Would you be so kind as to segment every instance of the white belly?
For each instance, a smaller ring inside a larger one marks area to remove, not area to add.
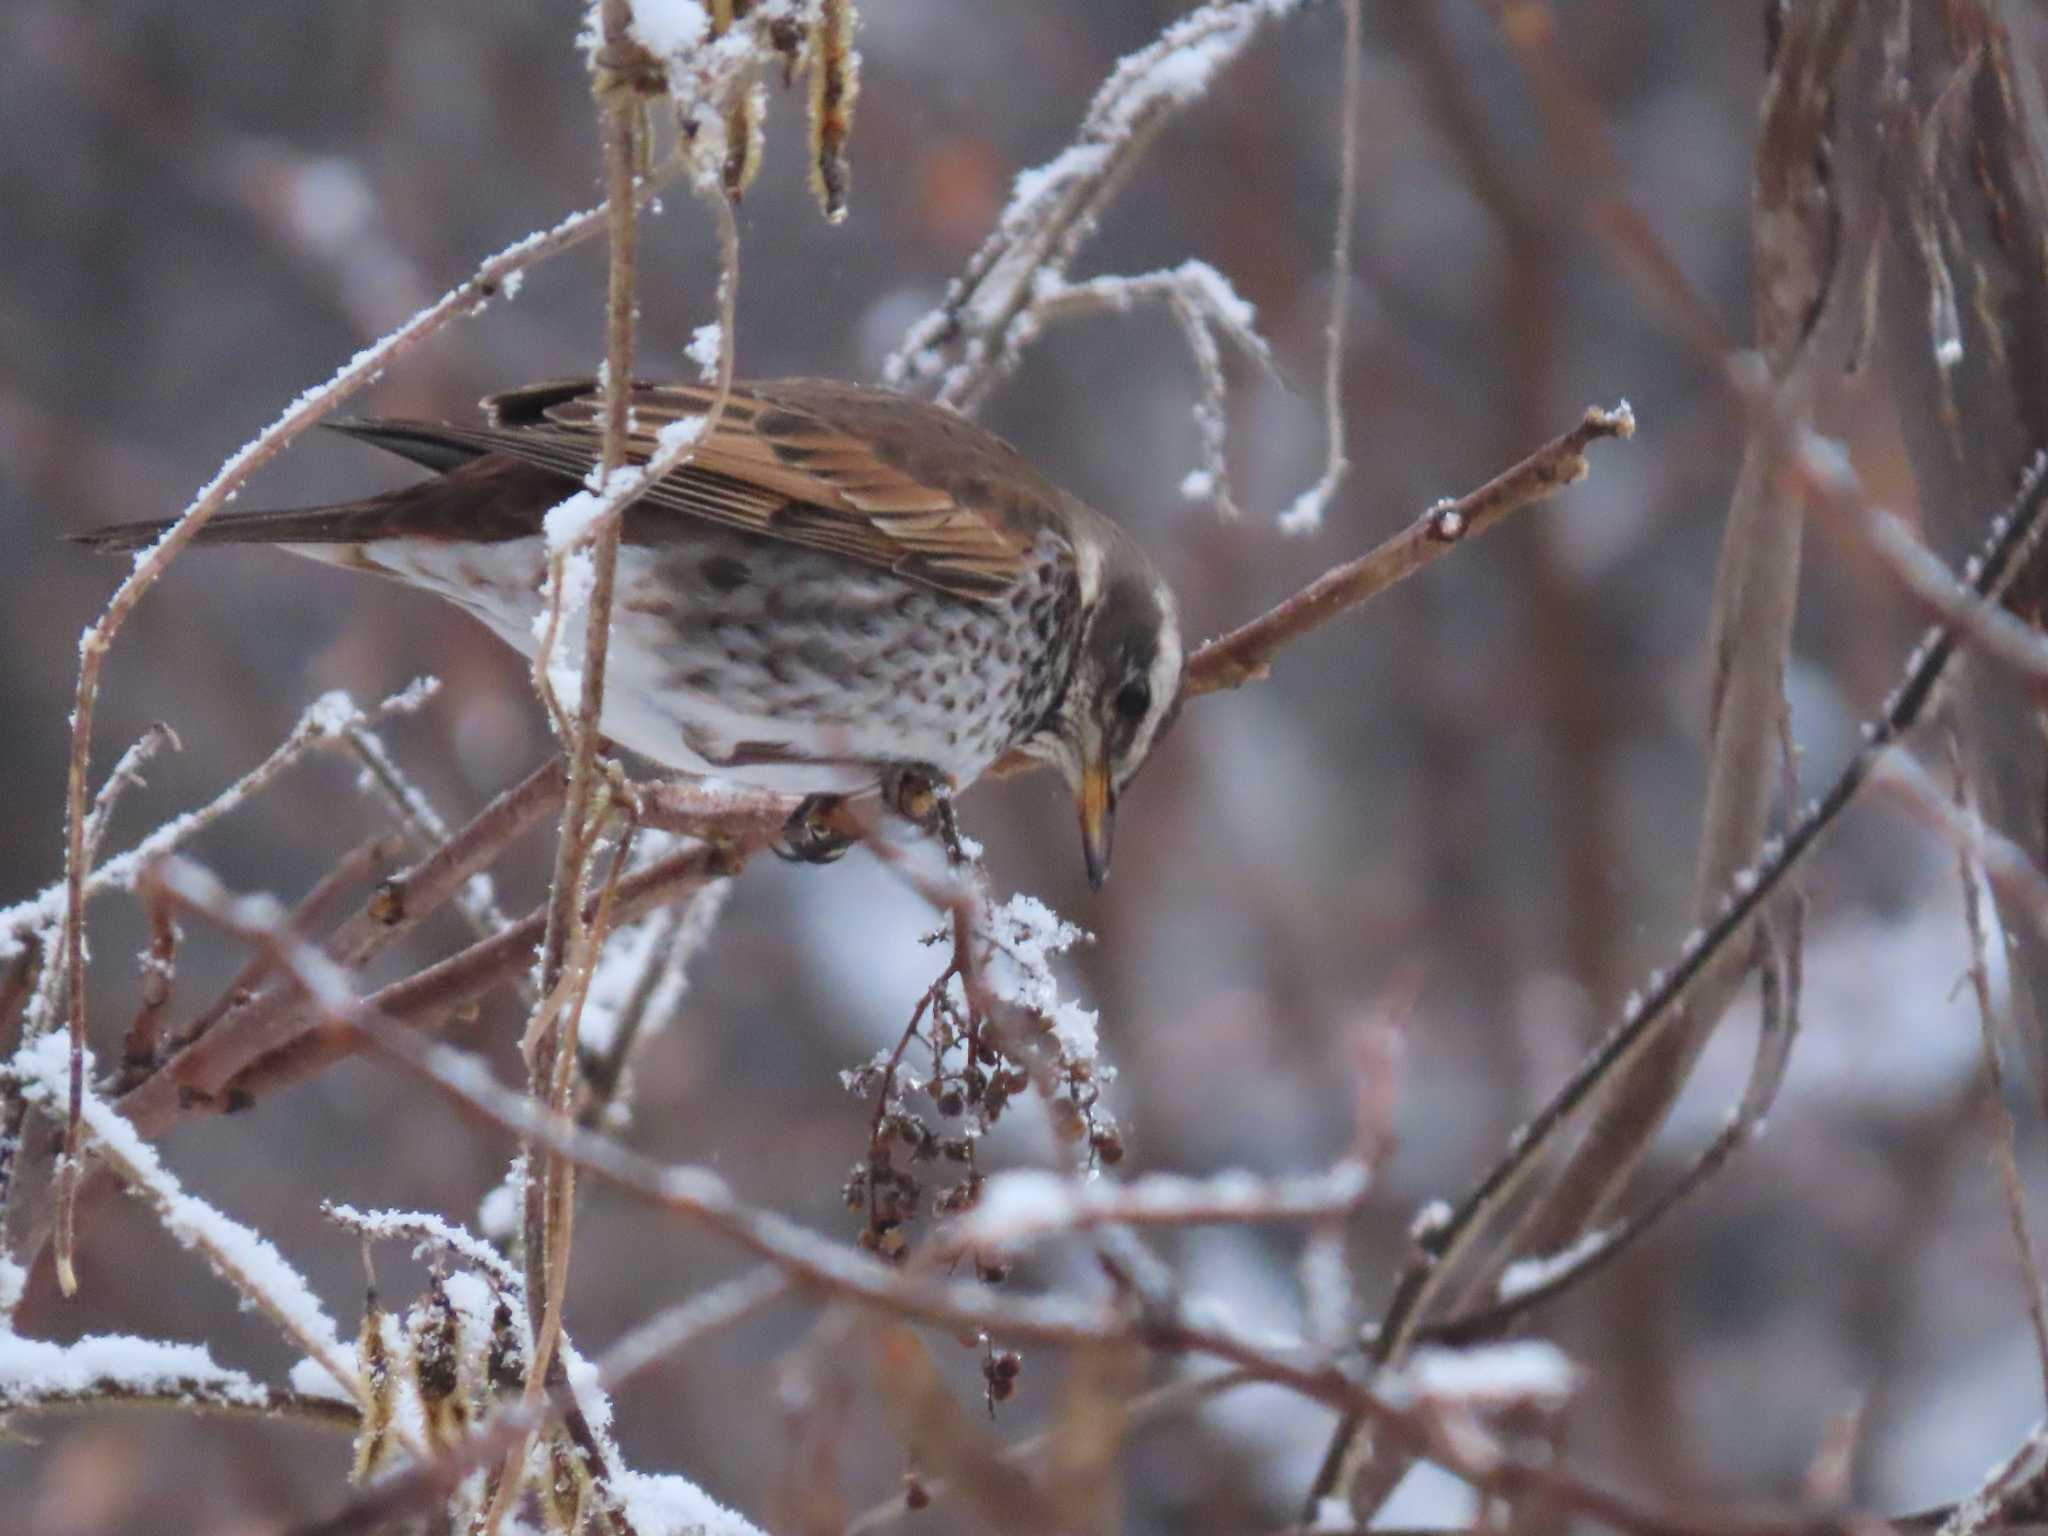
[[[790,688],[780,705],[764,679],[766,693],[747,698],[680,685],[675,626],[615,604],[601,727],[606,736],[668,769],[784,793],[850,793],[873,787],[883,766],[913,762],[934,768],[964,787],[1008,747],[1011,730],[998,711],[940,713],[897,689],[882,689],[865,708],[828,684]],[[350,549],[343,563],[366,563],[459,604],[530,661],[539,649],[545,552],[540,538],[485,545],[382,540]],[[580,692],[585,618],[578,612],[556,637],[549,675],[565,708],[573,711]],[[620,549],[616,588],[622,595],[648,579],[657,555],[640,546]],[[900,579],[833,564],[831,577],[857,599],[863,585],[894,595],[902,590]],[[304,553],[336,560],[344,552],[299,546]],[[776,751],[809,761],[762,761]],[[987,622],[970,613],[961,624]]]

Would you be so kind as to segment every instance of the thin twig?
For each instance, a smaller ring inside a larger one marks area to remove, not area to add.
[[[346,977],[316,950],[285,933],[274,902],[232,898],[199,867],[175,860],[161,873],[166,888],[184,905],[252,941],[269,946],[321,1007],[488,1120],[602,1178],[636,1200],[705,1225],[771,1264],[792,1284],[953,1331],[989,1331],[1028,1341],[1064,1345],[1115,1344],[1134,1337],[1157,1351],[1211,1355],[1317,1402],[1369,1419],[1410,1452],[1439,1461],[1455,1474],[1506,1498],[1539,1490],[1565,1506],[1640,1536],[1761,1536],[1768,1532],[1848,1532],[1852,1524],[1819,1516],[1748,1521],[1646,1510],[1559,1470],[1550,1457],[1523,1458],[1509,1445],[1468,1435],[1446,1436],[1434,1411],[1408,1394],[1389,1396],[1357,1383],[1317,1358],[1245,1336],[1212,1310],[1188,1306],[1138,1316],[1065,1298],[997,1295],[983,1286],[905,1273],[818,1237],[777,1216],[745,1207],[718,1176],[702,1169],[666,1167],[575,1125],[522,1093],[502,1087],[471,1056],[421,1039],[365,1010],[349,992]]]
[[[1611,409],[1590,408],[1580,423],[1489,482],[1460,498],[1438,502],[1402,531],[1359,558],[1330,571],[1265,614],[1198,648],[1188,662],[1181,687],[1185,699],[1263,679],[1281,649],[1418,571],[1465,540],[1487,531],[1509,514],[1580,480],[1589,472],[1584,452],[1594,440],[1631,437],[1636,427],[1633,413],[1625,402]]]
[[[575,1406],[567,1382],[557,1382],[539,1400],[525,1400],[502,1409],[467,1438],[423,1464],[407,1468],[372,1485],[331,1516],[296,1529],[295,1536],[336,1536],[381,1530],[398,1520],[428,1508],[452,1490],[470,1470],[504,1456],[551,1418]],[[761,1268],[663,1311],[627,1333],[596,1362],[597,1386],[612,1391],[708,1334],[746,1319],[784,1293],[787,1284],[773,1268]]]
[[[1502,1273],[1496,1303],[1416,1330],[1416,1343],[1463,1345],[1495,1336],[1524,1314],[1553,1301],[1612,1263],[1709,1180],[1758,1135],[1782,1085],[1799,1026],[1798,921],[1796,911],[1784,951],[1779,954],[1766,923],[1759,926],[1760,972],[1763,979],[1757,1047],[1744,1093],[1721,1130],[1686,1170],[1640,1209],[1613,1227],[1598,1231],[1563,1254],[1521,1261]]]
[[[441,907],[558,803],[566,782],[562,761],[556,757],[498,796],[432,853],[380,886],[362,911],[325,941],[326,951],[345,966],[362,966]],[[225,1106],[228,1085],[258,1061],[286,1049],[304,1026],[304,999],[288,980],[233,1010],[180,1049],[164,1067],[121,1097],[118,1107],[150,1138],[161,1134],[186,1116]],[[537,939],[537,931],[525,939],[525,954],[510,957],[504,979],[514,979]],[[506,951],[503,932],[481,943],[497,954]]]
[[[1963,914],[1970,945],[1968,976],[1979,1019],[1985,1115],[1991,1131],[1993,1156],[2025,1290],[2027,1313],[2043,1378],[2044,1392],[2048,1392],[2048,1294],[2044,1294],[2040,1265],[2030,1231],[2016,1151],[2016,1131],[2006,1097],[2006,1079],[1998,1038],[1998,1009],[1993,999],[1989,971],[1990,941],[1986,931],[1981,891],[1991,860],[1985,855],[1993,844],[1961,773],[1959,752],[1953,738],[1949,742],[1954,794],[1945,797],[1925,770],[1902,752],[1893,752],[1884,763],[1884,780],[1954,845],[1961,885]],[[2015,858],[2032,867],[2019,848],[2006,842],[2001,851],[2008,871]]]
[[[318,1363],[363,1408],[369,1403],[368,1387],[348,1357],[333,1324],[302,1278],[288,1267],[266,1239],[188,1195],[152,1149],[116,1111],[88,1088],[83,1094],[82,1122],[96,1149],[134,1192],[153,1208],[173,1238],[194,1249],[249,1303],[265,1311],[300,1352]],[[47,1105],[62,1102],[69,1079],[68,1052],[51,1049],[65,1043],[54,1034],[16,1054],[15,1065],[31,1094]]]
[[[1359,123],[1362,112],[1363,53],[1361,0],[1344,0],[1344,57],[1340,109],[1340,181],[1332,249],[1330,310],[1325,335],[1323,398],[1326,461],[1321,476],[1280,516],[1279,527],[1286,533],[1314,533],[1348,472],[1344,423],[1343,374],[1352,278],[1351,256],[1355,218]]]
[[[1772,839],[1738,876],[1714,919],[1686,939],[1670,971],[1653,973],[1645,990],[1632,998],[1619,1023],[1578,1067],[1449,1216],[1418,1236],[1417,1259],[1404,1274],[1375,1335],[1374,1354],[1382,1362],[1402,1359],[1451,1272],[1541,1163],[1580,1108],[1642,1055],[1677,1015],[1690,986],[1741,935],[1870,779],[1890,747],[1918,725],[1959,643],[1954,630],[1936,626],[1914,651],[1901,684],[1829,790],[1780,838]],[[2048,502],[2048,461],[2036,459],[2014,504],[1997,519],[1972,586],[1981,602],[1996,602],[2038,544]],[[1344,1478],[1357,1426],[1347,1423],[1334,1438],[1315,1483],[1318,1497]]]
[[[83,1079],[82,1059],[86,1013],[84,919],[91,865],[86,840],[91,741],[101,673],[114,640],[143,596],[201,529],[253,475],[325,415],[454,318],[474,313],[499,292],[506,278],[593,235],[602,227],[603,207],[568,216],[548,230],[528,236],[485,261],[474,274],[373,345],[360,351],[325,383],[305,392],[270,426],[236,452],[190,502],[158,542],[137,556],[132,569],[83,638],[73,705],[66,794],[66,858],[61,939],[65,1024],[73,1043],[65,1156],[75,1162]],[[651,197],[659,178],[650,176],[640,189]]]

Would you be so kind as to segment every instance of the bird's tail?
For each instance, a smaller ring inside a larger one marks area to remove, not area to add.
[[[353,544],[379,535],[390,523],[391,507],[388,498],[380,497],[363,501],[308,508],[218,513],[198,530],[194,542],[216,544]],[[104,553],[136,552],[155,543],[174,523],[159,519],[125,523],[68,535],[72,541]]]
[[[539,512],[559,496],[549,496],[559,477],[515,466],[478,463],[488,445],[479,435],[431,423],[397,420],[344,420],[325,423],[328,428],[379,447],[435,472],[429,480],[359,501],[304,508],[218,513],[199,529],[195,542],[217,544],[354,545],[409,532],[443,538],[502,539],[536,531]],[[130,552],[149,547],[173,524],[168,519],[124,523],[71,535],[73,541],[104,552]]]

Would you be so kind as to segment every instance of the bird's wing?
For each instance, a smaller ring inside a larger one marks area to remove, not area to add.
[[[642,499],[644,505],[679,512],[889,570],[966,599],[988,600],[1010,589],[1026,570],[1029,532],[1001,515],[985,490],[988,478],[968,475],[966,491],[958,481],[963,438],[968,459],[983,450],[990,475],[1007,468],[1008,449],[937,408],[879,390],[797,385],[736,387],[684,466],[663,477]],[[581,478],[600,460],[603,398],[591,380],[531,386],[486,398],[487,428],[449,430],[452,439]],[[715,390],[691,384],[639,384],[633,389],[628,458],[643,464],[658,450],[657,434],[672,423],[707,417],[715,404]],[[919,472],[897,448],[922,426],[946,436],[954,451],[942,461],[948,472]]]

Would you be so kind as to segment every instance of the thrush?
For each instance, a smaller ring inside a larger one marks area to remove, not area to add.
[[[1014,751],[1057,767],[1076,799],[1088,877],[1098,889],[1109,870],[1116,803],[1173,714],[1184,653],[1173,594],[1147,558],[1115,524],[1044,478],[1010,445],[951,410],[878,387],[798,378],[736,386],[715,416],[711,389],[685,384],[634,384],[627,457],[644,464],[665,425],[713,415],[688,462],[659,479],[623,515],[601,731],[669,770],[814,798],[851,795],[917,778],[944,792],[963,788]],[[544,515],[587,482],[601,455],[602,395],[590,379],[539,384],[487,397],[481,427],[387,418],[328,424],[434,472],[430,480],[340,506],[218,514],[197,535],[202,543],[262,543],[423,588],[460,605],[529,659],[537,649],[548,560]],[[82,541],[108,551],[143,547],[169,525],[155,521],[88,532]]]

